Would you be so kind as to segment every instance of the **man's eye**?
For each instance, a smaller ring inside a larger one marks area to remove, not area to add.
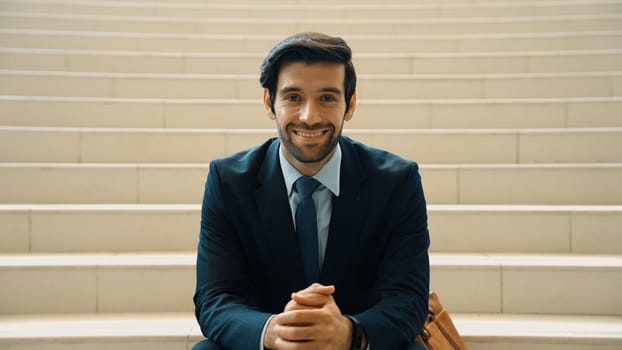
[[[286,101],[295,102],[300,101],[300,97],[296,95],[288,95],[290,96],[286,96],[285,99]]]
[[[336,98],[333,96],[329,95],[325,95],[321,97],[321,100],[324,102],[332,102],[336,101]]]

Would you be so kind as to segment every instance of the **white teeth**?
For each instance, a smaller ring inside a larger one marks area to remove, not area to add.
[[[310,133],[301,131],[299,131],[296,133],[300,136],[305,137],[317,137],[322,135],[323,133],[322,131],[314,133]]]

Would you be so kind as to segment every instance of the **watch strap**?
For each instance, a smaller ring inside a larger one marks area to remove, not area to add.
[[[353,326],[352,331],[352,340],[350,350],[363,350],[363,343],[364,329],[362,325],[357,319],[351,316],[345,315],[352,323]]]

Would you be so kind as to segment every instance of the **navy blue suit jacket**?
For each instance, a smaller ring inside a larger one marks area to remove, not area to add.
[[[342,136],[340,142],[343,156],[341,166],[340,195],[334,199],[324,263],[321,270],[320,283],[336,287],[334,298],[342,313],[356,317],[365,327],[370,346],[375,349],[390,350],[405,347],[421,329],[426,316],[429,285],[429,241],[425,200],[417,164],[380,150],[371,148]],[[196,315],[204,335],[227,349],[257,350],[264,324],[270,315],[282,312],[292,292],[306,288],[303,265],[278,157],[279,139],[270,139],[264,145],[211,162],[203,203],[197,263],[197,286],[194,298]]]

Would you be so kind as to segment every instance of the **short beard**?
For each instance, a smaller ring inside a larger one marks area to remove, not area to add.
[[[298,161],[302,163],[314,163],[319,162],[323,160],[331,154],[339,142],[341,134],[341,128],[337,134],[333,125],[329,125],[330,131],[328,131],[329,135],[329,140],[323,147],[320,151],[317,157],[311,158],[305,157],[302,149],[291,142],[287,135],[283,135],[282,130],[277,119],[277,128],[279,137],[282,143],[291,155]],[[285,129],[289,129],[289,126]]]

